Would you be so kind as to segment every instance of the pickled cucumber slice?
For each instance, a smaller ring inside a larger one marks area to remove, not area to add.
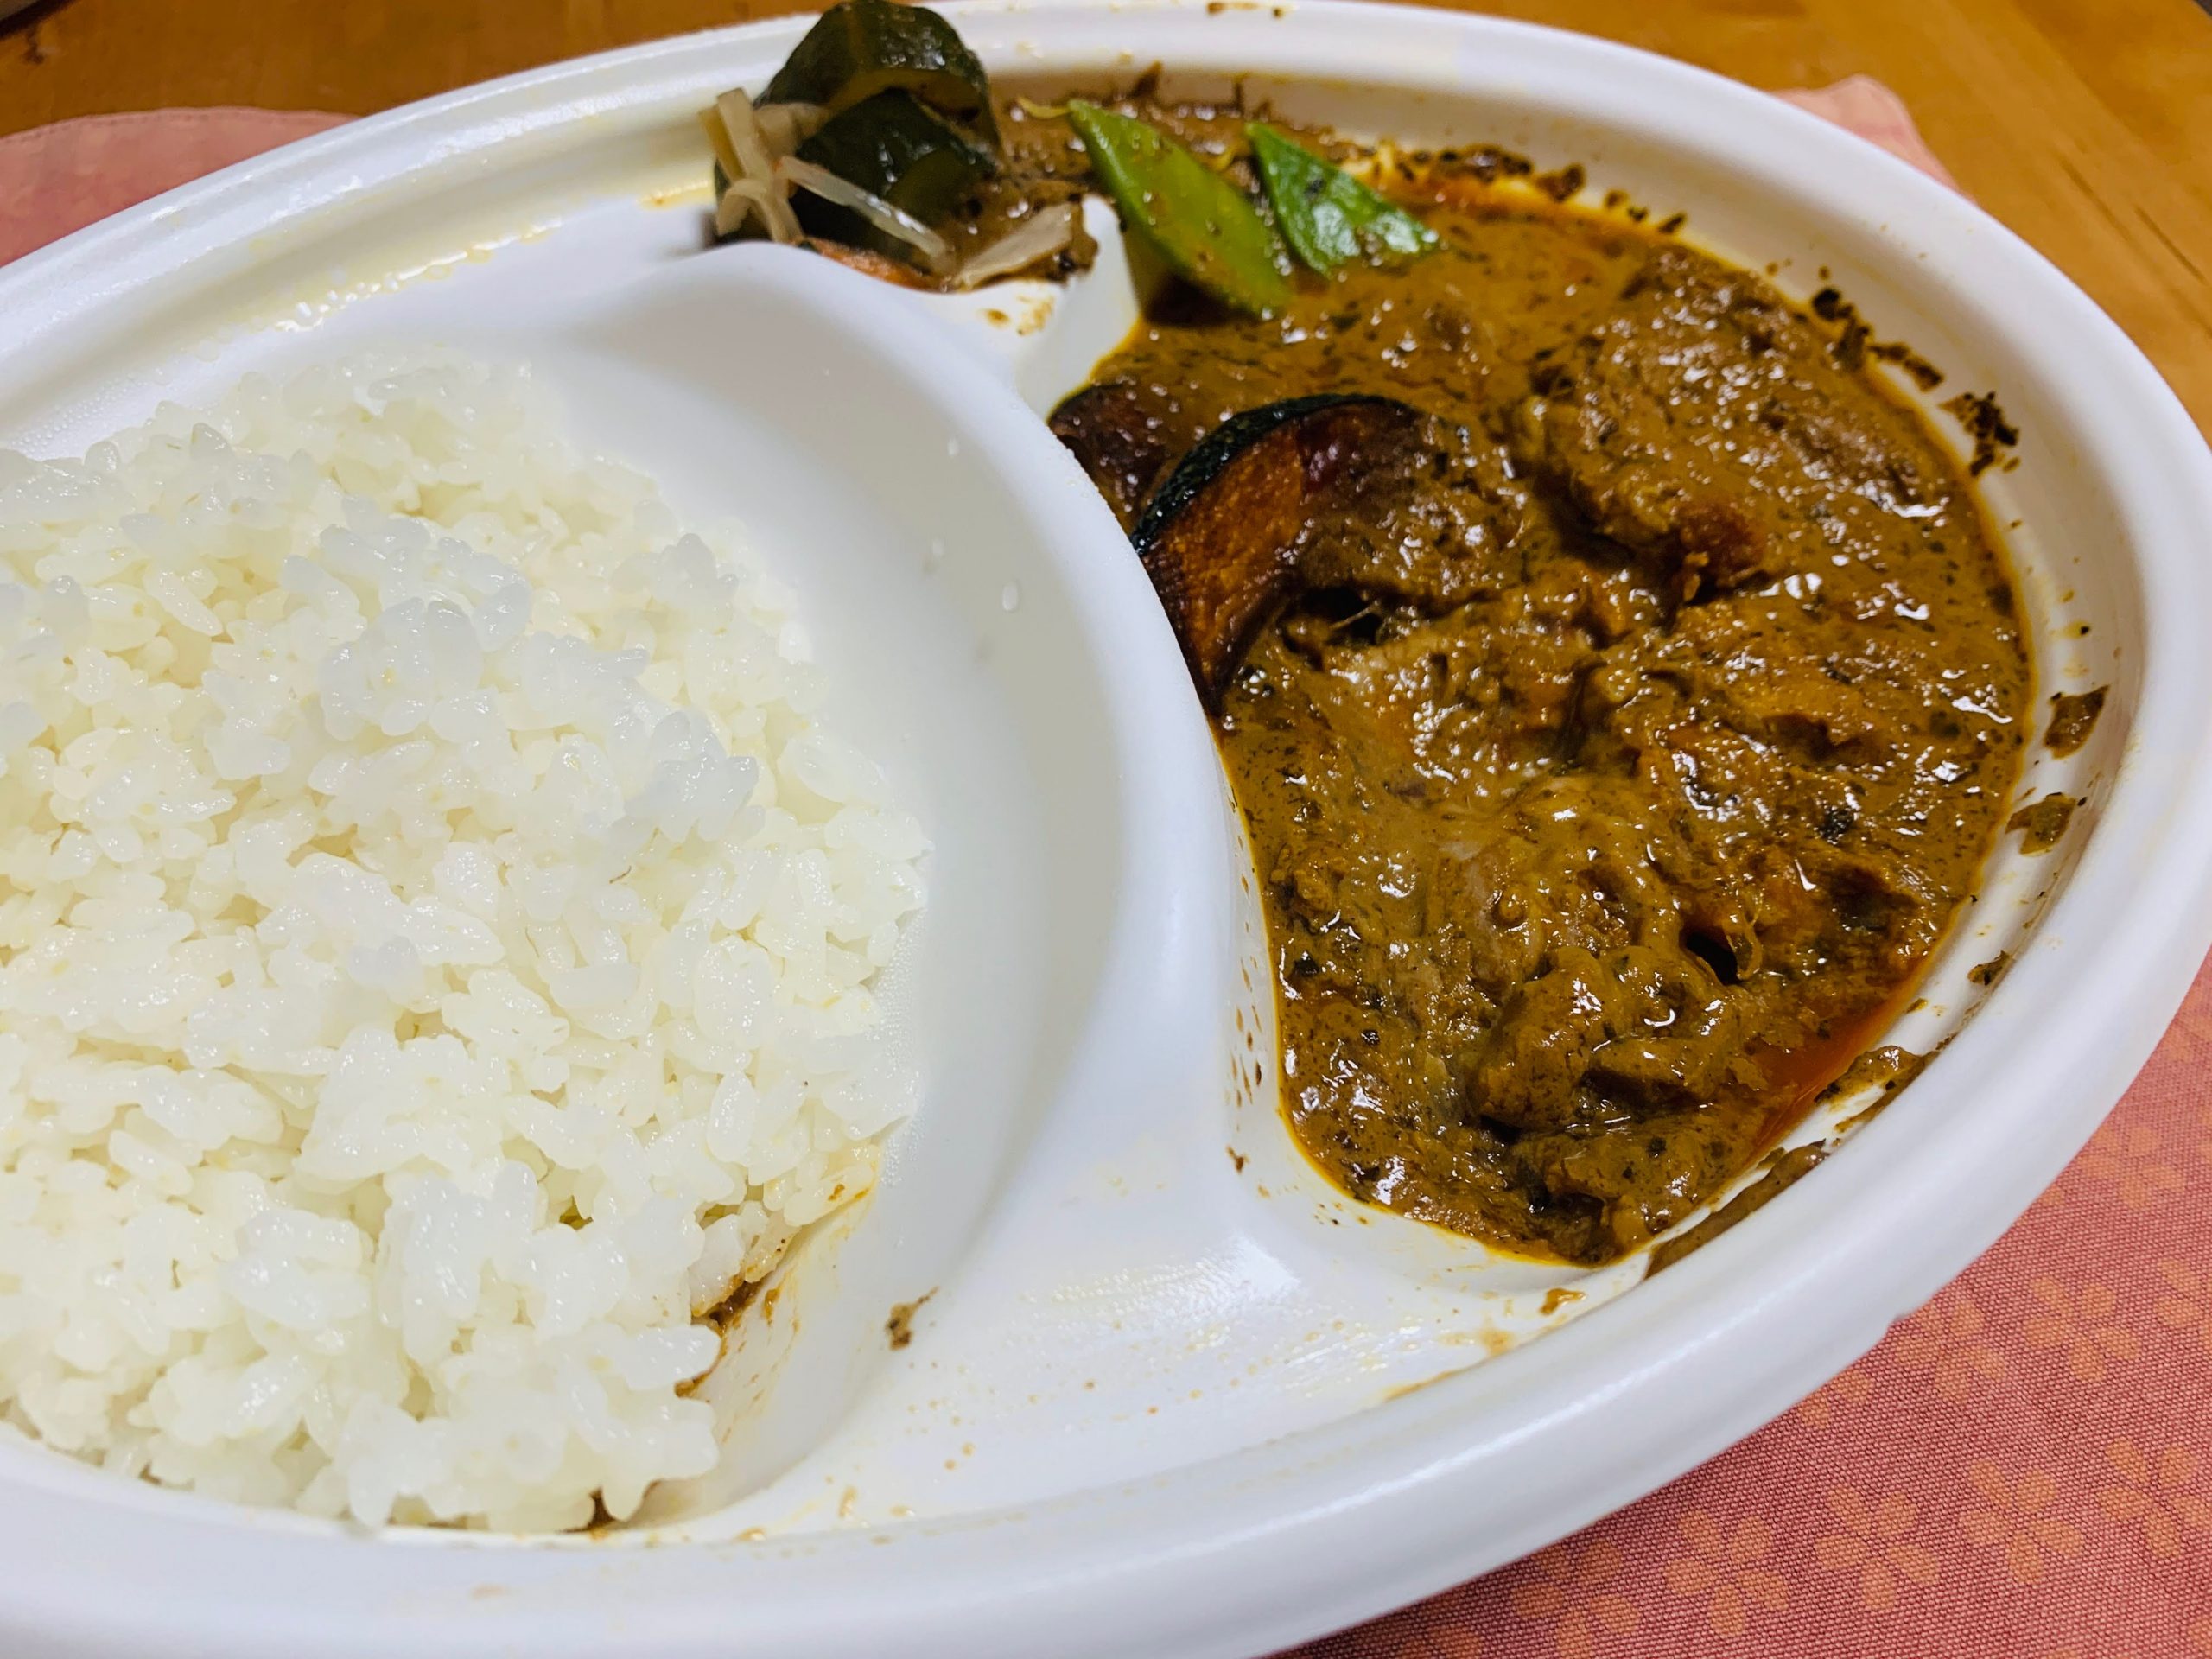
[[[818,166],[887,203],[921,224],[932,227],[944,222],[996,168],[993,155],[906,89],[885,90],[835,116],[796,150],[798,159]],[[810,235],[912,262],[912,245],[889,235],[852,209],[802,192],[793,200],[801,224]]]
[[[921,7],[893,3],[893,0],[844,0],[823,14],[768,85],[762,104],[809,103],[838,114],[892,89],[911,92],[922,104],[962,126],[988,149],[998,149],[998,138],[988,77],[980,61],[944,18]]]

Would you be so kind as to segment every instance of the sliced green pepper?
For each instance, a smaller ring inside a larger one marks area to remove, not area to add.
[[[931,10],[886,0],[845,0],[823,13],[768,85],[760,102],[812,104],[839,113],[893,88],[910,92],[926,105],[965,127],[991,149],[999,146],[988,80],[982,66],[950,23]]]
[[[1085,146],[1094,172],[1128,225],[1154,245],[1171,269],[1214,297],[1249,314],[1268,316],[1288,302],[1291,294],[1275,236],[1244,193],[1172,137],[1147,123],[1077,99],[1067,104],[1068,118]]]
[[[906,91],[889,89],[839,114],[799,146],[796,154],[888,202],[927,226],[942,223],[996,166],[990,154]],[[880,231],[855,212],[801,190],[793,201],[802,226],[812,235],[911,260],[912,248]]]
[[[1421,221],[1267,123],[1253,122],[1246,125],[1254,156],[1283,237],[1307,266],[1324,274],[1363,257],[1414,258],[1435,247],[1438,235]]]

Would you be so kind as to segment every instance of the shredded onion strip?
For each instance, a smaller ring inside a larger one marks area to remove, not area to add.
[[[769,187],[759,201],[762,221],[772,238],[779,243],[798,243],[804,234],[788,200],[787,193],[775,183],[777,165],[748,96],[741,89],[734,89],[717,99],[715,109],[740,165],[732,175],[733,185],[741,180],[759,181]]]
[[[792,153],[828,123],[830,111],[823,105],[792,103],[755,106],[753,113],[770,154],[778,158]]]
[[[741,230],[748,219],[757,213],[766,224],[768,215],[770,197],[779,194],[780,188],[774,181],[739,180],[730,183],[715,209],[715,227],[717,237],[728,237]]]
[[[788,184],[856,213],[885,234],[914,247],[931,272],[941,276],[950,272],[956,262],[950,245],[926,226],[889,202],[817,165],[788,155],[775,163],[776,175]]]
[[[741,176],[741,169],[726,130],[723,126],[715,110],[710,108],[699,111],[698,119],[709,138],[716,161],[725,175],[733,182]]]
[[[1000,276],[1013,275],[1063,251],[1073,241],[1079,222],[1079,203],[1071,200],[1043,207],[996,241],[971,256],[952,278],[955,287],[969,289]]]

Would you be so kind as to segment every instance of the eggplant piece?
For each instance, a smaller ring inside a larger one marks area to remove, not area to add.
[[[1158,421],[1133,383],[1115,380],[1087,386],[1064,400],[1050,416],[1049,427],[1077,461],[1127,531],[1132,524],[1169,455]]]
[[[1342,578],[1332,555],[1331,522],[1357,521],[1370,486],[1389,476],[1402,479],[1427,466],[1434,453],[1426,416],[1407,405],[1382,397],[1324,394],[1280,402],[1235,416],[1196,446],[1176,467],[1140,517],[1131,537],[1178,635],[1203,701],[1216,710],[1229,678],[1258,628],[1300,588]]]

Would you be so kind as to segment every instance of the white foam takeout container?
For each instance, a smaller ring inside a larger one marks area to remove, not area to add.
[[[1994,1238],[2089,1135],[2155,1042],[2212,936],[2203,823],[2212,806],[2212,459],[2183,410],[2123,334],[2041,257],[1958,196],[1810,116],[1685,67],[1580,37],[1463,16],[1367,5],[1145,5],[950,8],[1001,83],[1046,92],[1168,65],[1171,88],[1274,99],[1287,114],[1413,143],[1497,142],[1688,219],[1686,234],[1807,296],[1831,276],[1883,335],[1907,339],[1962,389],[1996,391],[2023,434],[2018,468],[1989,476],[2034,626],[2041,691],[2113,687],[2093,742],[2064,761],[2032,747],[2022,797],[2062,788],[2088,801],[2058,851],[2028,859],[2010,837],[1893,1041],[1939,1053],[1918,1082],[1777,1202],[1647,1285],[1641,1260],[1588,1275],[1513,1261],[1339,1198],[1294,1156],[1274,1106],[1272,1006],[1247,854],[1172,637],[1114,521],[1037,419],[1129,325],[1134,297],[1108,211],[1100,270],[1065,292],[1032,284],[922,300],[787,250],[701,249],[705,157],[691,111],[729,85],[760,86],[804,25],[787,20],[613,54],[429,101],[255,160],[76,236],[0,275],[0,444],[73,453],[165,397],[202,400],[238,376],[393,342],[526,359],[564,391],[587,438],[657,474],[683,512],[736,514],[802,598],[847,730],[883,759],[932,832],[931,903],[890,996],[926,1085],[875,1196],[785,1268],[773,1319],[749,1319],[709,1385],[728,1424],[723,1469],[617,1533],[550,1542],[356,1530],[130,1484],[0,1434],[0,1652],[35,1656],[563,1656],[1258,1654],[1429,1592],[1558,1537],[1712,1455],[1841,1369]],[[902,1351],[884,1342],[887,1309],[931,1292]],[[2003,950],[2015,963],[1986,994],[1967,973]],[[1821,1137],[1866,1103],[1842,1100],[1799,1133]]]

